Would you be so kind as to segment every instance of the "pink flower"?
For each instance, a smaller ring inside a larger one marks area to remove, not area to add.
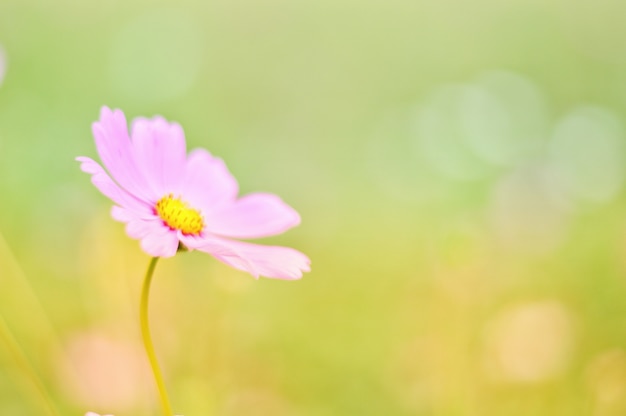
[[[274,194],[254,193],[238,198],[238,184],[221,159],[215,157],[203,149],[196,149],[187,156],[184,132],[179,124],[168,122],[161,117],[134,119],[129,137],[125,116],[122,111],[102,107],[99,121],[93,123],[92,128],[98,153],[107,172],[95,161],[87,157],[78,157],[82,170],[92,175],[92,183],[116,204],[112,207],[112,218],[126,224],[126,232],[131,238],[138,239],[143,250],[152,256],[165,257],[174,256],[180,247],[202,251],[233,267],[250,273],[256,278],[263,276],[284,279],[297,279],[310,270],[308,257],[300,252],[287,247],[259,245],[230,239],[260,238],[279,234],[299,224],[300,215]]]

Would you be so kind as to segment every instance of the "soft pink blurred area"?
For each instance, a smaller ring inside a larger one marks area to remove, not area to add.
[[[0,44],[0,85],[2,85],[7,69],[7,60],[6,53]]]
[[[151,373],[144,356],[141,346],[129,341],[119,340],[106,334],[93,331],[71,335],[65,343],[66,349],[66,356],[57,360],[59,368],[59,379],[63,381],[63,387],[73,399],[84,407],[111,409],[118,413],[132,413],[138,407],[148,408],[152,396],[150,387],[152,382]]]
[[[64,414],[83,414],[87,409],[116,415],[151,416],[158,410],[152,378],[146,378],[137,317],[142,277],[149,259],[110,217],[110,202],[98,193],[73,160],[78,154],[96,158],[90,127],[102,105],[125,109],[128,119],[159,114],[182,125],[190,148],[202,147],[225,160],[244,194],[256,191],[276,194],[301,214],[302,224],[285,234],[262,240],[262,244],[296,247],[312,259],[312,272],[297,282],[256,280],[201,253],[182,253],[159,262],[154,278],[150,308],[151,326],[175,412],[186,415],[359,415],[614,416],[626,414],[626,48],[625,3],[603,0],[588,4],[550,0],[412,2],[401,0],[237,1],[111,1],[101,2],[2,0],[0,6],[1,67],[0,119],[0,310]],[[42,414],[30,387],[0,343],[0,414]]]

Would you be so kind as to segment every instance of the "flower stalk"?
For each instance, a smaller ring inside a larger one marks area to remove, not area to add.
[[[166,389],[164,381],[155,352],[151,337],[148,316],[148,306],[150,287],[154,271],[159,257],[153,257],[150,262],[144,279],[141,296],[140,309],[140,322],[143,342],[153,373],[157,387],[164,416],[172,416],[173,414]]]

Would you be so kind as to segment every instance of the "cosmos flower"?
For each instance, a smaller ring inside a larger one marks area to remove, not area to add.
[[[97,150],[104,168],[89,157],[78,157],[82,170],[92,175],[92,183],[115,203],[111,212],[114,219],[126,224],[126,232],[131,238],[138,239],[143,250],[153,257],[173,257],[179,248],[202,251],[233,267],[251,274],[256,278],[262,276],[284,279],[297,279],[310,270],[308,257],[300,252],[287,247],[260,245],[234,240],[266,237],[281,233],[301,223],[299,214],[276,195],[265,193],[253,193],[239,198],[237,182],[222,160],[199,148],[187,154],[183,130],[179,124],[168,122],[161,117],[134,119],[129,136],[126,120],[122,110],[103,107],[98,121],[92,125]]]

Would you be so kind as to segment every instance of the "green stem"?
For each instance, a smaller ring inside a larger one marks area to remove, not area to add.
[[[7,348],[13,357],[22,374],[26,375],[30,380],[38,394],[43,407],[47,409],[48,414],[52,416],[58,416],[59,414],[56,409],[54,403],[49,394],[44,384],[35,370],[29,361],[26,355],[20,347],[3,317],[0,314],[0,337],[4,342]]]
[[[152,369],[159,393],[162,408],[164,416],[171,416],[173,415],[166,390],[163,378],[158,363],[153,344],[151,338],[148,320],[148,301],[151,281],[158,257],[153,257],[150,262],[144,279],[141,297],[140,310],[140,319],[143,342]]]

